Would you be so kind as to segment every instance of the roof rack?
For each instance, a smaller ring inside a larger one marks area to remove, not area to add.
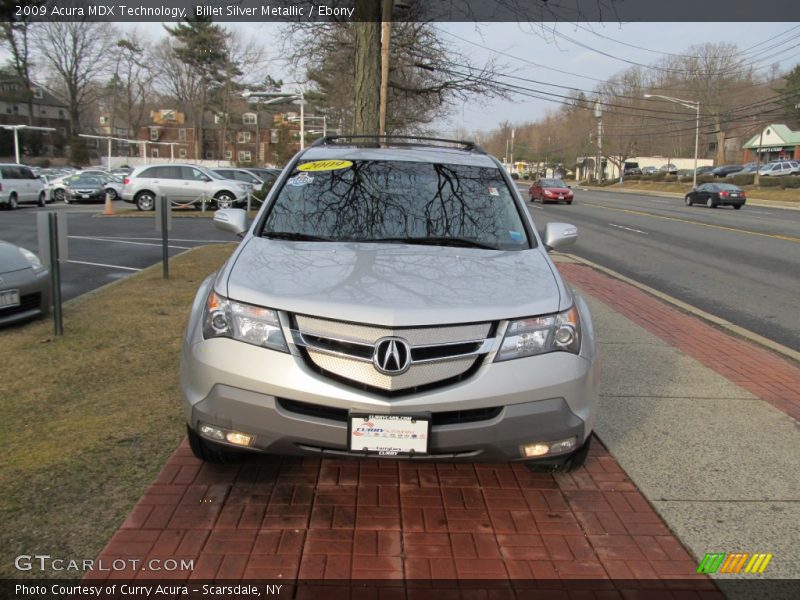
[[[415,147],[439,147],[456,149],[483,154],[488,154],[482,147],[472,141],[420,136],[396,135],[380,136],[382,135],[347,135],[325,136],[314,141],[310,147],[345,145],[350,146],[379,147],[383,145]]]

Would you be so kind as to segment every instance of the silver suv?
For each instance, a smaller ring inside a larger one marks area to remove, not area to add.
[[[588,450],[597,400],[597,370],[593,329],[586,302],[565,284],[547,252],[576,240],[575,226],[550,222],[541,238],[518,190],[498,161],[473,144],[443,140],[392,138],[377,148],[374,137],[327,137],[296,156],[280,176],[251,226],[241,209],[222,210],[214,216],[218,227],[244,235],[241,243],[221,270],[204,281],[195,298],[182,347],[181,384],[190,443],[196,457],[223,462],[242,449],[288,455],[407,457],[415,460],[526,461],[566,470],[582,464]]]
[[[226,179],[210,170],[196,165],[186,164],[163,164],[136,167],[123,181],[122,199],[127,202],[136,204],[138,209],[144,211],[154,210],[156,195],[161,194],[167,197],[173,205],[189,205],[200,206],[204,201],[219,208],[228,208],[246,201],[246,194],[251,190],[250,186],[241,182]]]

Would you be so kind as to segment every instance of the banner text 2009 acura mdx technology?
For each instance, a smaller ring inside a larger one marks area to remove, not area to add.
[[[243,240],[222,269],[203,282],[195,299],[182,348],[181,383],[191,448],[201,459],[223,461],[244,450],[290,455],[403,457],[411,460],[524,461],[564,470],[581,466],[588,450],[597,399],[597,369],[594,334],[586,302],[563,282],[547,250],[574,242],[577,230],[569,224],[550,223],[541,239],[515,185],[497,160],[473,144],[421,139],[389,139],[379,147],[373,138],[326,138],[296,156],[280,177],[251,226],[243,210],[221,210],[215,217],[218,227],[243,234]]]

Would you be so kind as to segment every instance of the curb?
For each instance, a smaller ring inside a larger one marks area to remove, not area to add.
[[[572,254],[565,254],[570,260],[590,267],[611,277],[624,282],[669,304],[683,311],[728,331],[728,332],[752,342],[794,361],[800,364],[800,352],[791,349],[741,327],[721,318],[701,310],[669,295],[627,277],[613,270]]]

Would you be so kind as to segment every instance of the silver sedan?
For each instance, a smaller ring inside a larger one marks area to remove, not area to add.
[[[47,270],[33,252],[4,241],[0,241],[0,326],[26,320],[47,314],[50,310],[51,300],[50,282]]]

